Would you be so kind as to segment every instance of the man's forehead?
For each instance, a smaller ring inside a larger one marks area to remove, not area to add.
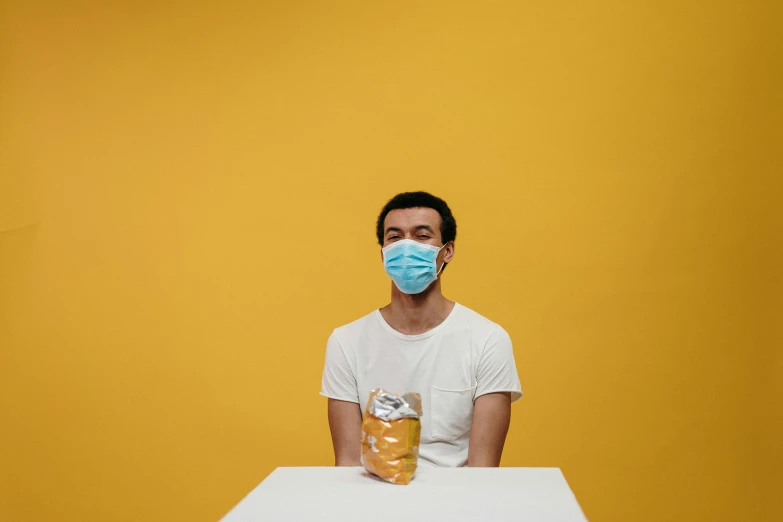
[[[417,208],[397,209],[393,210],[388,213],[385,219],[385,228],[392,227],[414,227],[422,225],[429,225],[435,228],[439,227],[441,219],[439,214],[435,209],[423,207],[415,207]]]

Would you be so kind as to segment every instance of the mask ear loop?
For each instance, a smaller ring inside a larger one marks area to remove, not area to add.
[[[441,268],[437,271],[436,275],[436,279],[437,278],[445,266],[446,262],[444,261],[441,266]],[[441,247],[438,251],[438,253],[450,243],[452,241],[449,241]]]

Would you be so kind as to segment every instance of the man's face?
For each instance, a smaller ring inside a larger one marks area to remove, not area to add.
[[[384,247],[403,239],[411,239],[421,243],[429,244],[440,248],[443,244],[440,230],[441,218],[439,213],[435,209],[418,207],[417,208],[399,209],[393,210],[386,215],[384,222]],[[453,257],[454,251],[453,242],[441,250],[437,259],[438,267],[444,262],[449,263]]]

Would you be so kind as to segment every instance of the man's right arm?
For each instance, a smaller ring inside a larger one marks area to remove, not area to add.
[[[362,416],[359,404],[330,398],[328,402],[328,417],[335,458],[335,466],[361,466],[360,457],[360,443]]]
[[[353,371],[337,337],[333,333],[327,344],[326,357],[322,381],[322,388],[321,395],[328,397],[328,417],[335,457],[335,466],[360,466],[360,443],[362,416],[359,401],[358,387]]]

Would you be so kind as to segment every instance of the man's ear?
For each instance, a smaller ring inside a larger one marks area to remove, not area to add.
[[[443,261],[446,263],[450,263],[454,257],[455,251],[455,245],[454,241],[450,241],[443,249],[444,253]]]

